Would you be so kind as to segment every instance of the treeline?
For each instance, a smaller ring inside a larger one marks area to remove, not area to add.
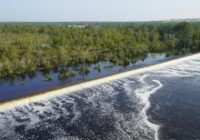
[[[22,75],[28,73],[32,73],[38,70],[47,71],[54,69],[58,70],[62,70],[68,66],[74,66],[80,64],[89,64],[104,60],[113,62],[114,64],[127,65],[139,57],[143,56],[150,52],[152,53],[163,52],[174,55],[187,53],[188,52],[196,52],[200,51],[200,22],[183,22],[181,23],[164,23],[150,24],[146,23],[140,24],[128,24],[127,27],[125,22],[123,26],[119,25],[114,26],[110,25],[105,26],[90,24],[83,26],[71,26],[63,24],[8,24],[10,23],[0,24],[0,77],[7,76]]]

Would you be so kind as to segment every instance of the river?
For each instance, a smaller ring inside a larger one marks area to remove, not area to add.
[[[150,70],[145,72],[132,74],[109,81],[80,90],[74,91],[70,94],[62,94],[49,98],[40,98],[23,104],[19,104],[15,107],[0,105],[0,139],[13,140],[86,140],[171,140],[189,140],[200,139],[200,72],[200,55],[196,55],[195,57],[191,57],[182,61],[155,69]]]

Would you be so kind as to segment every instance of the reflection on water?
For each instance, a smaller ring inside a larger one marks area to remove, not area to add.
[[[59,86],[64,86],[86,80],[90,80],[96,78],[108,75],[119,72],[126,69],[132,69],[141,66],[152,64],[166,59],[166,58],[165,54],[152,54],[141,60],[137,61],[131,64],[125,68],[122,66],[114,66],[112,63],[104,61],[105,62],[100,62],[96,64],[90,65],[90,73],[86,75],[83,78],[83,75],[79,73],[74,77],[69,78],[65,80],[59,80],[58,75],[60,73],[51,71],[49,74],[52,78],[54,80],[48,82],[43,80],[44,76],[44,73],[40,72],[38,72],[34,74],[30,74],[26,76],[21,77],[9,78],[5,78],[0,80],[0,101],[2,101],[16,98],[22,96],[45,91],[49,89],[49,90],[55,88]],[[100,67],[100,72],[95,68],[99,65]]]

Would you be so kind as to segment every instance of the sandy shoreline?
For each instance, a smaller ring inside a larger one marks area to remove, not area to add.
[[[39,101],[37,100],[49,99],[58,96],[63,95],[70,94],[76,91],[77,91],[102,84],[108,82],[122,78],[128,77],[132,75],[138,74],[146,72],[149,72],[154,70],[163,68],[168,66],[177,64],[181,62],[183,62],[190,59],[194,59],[200,57],[200,53],[196,54],[180,58],[174,60],[168,61],[161,63],[149,66],[142,68],[137,69],[113,75],[106,77],[101,78],[99,79],[93,80],[86,82],[74,85],[64,88],[59,89],[36,95],[15,100],[13,100],[3,103],[0,104],[0,111],[12,108],[18,106],[30,103],[30,102]]]

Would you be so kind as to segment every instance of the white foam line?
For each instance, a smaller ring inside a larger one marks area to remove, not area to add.
[[[5,110],[32,102],[40,100],[53,98],[53,97],[67,94],[87,88],[94,86],[95,86],[108,82],[133,75],[150,71],[162,68],[170,65],[177,64],[184,61],[191,59],[194,59],[200,57],[200,53],[199,53],[197,54],[196,54],[185,57],[170,61],[164,62],[163,63],[150,66],[134,70],[129,71],[102,78],[95,80],[90,81],[79,84],[64,88],[48,92],[32,96],[24,98],[18,100],[14,100],[9,102],[2,103],[0,106],[0,111]]]
[[[149,93],[149,97],[147,102],[143,110],[144,110],[145,114],[145,123],[149,126],[155,130],[155,135],[154,136],[155,140],[159,140],[159,135],[158,130],[159,132],[160,125],[155,124],[151,123],[148,119],[147,112],[150,107],[150,103],[149,99],[152,94],[156,93],[156,91],[157,91],[163,87],[163,86],[160,81],[154,80],[152,80],[160,85],[157,87]]]
[[[158,86],[150,90],[147,88],[149,88],[147,84],[144,80],[146,78],[146,74],[145,76],[141,77],[140,81],[145,84],[144,85],[144,86],[142,90],[141,89],[137,90],[136,89],[136,94],[140,100],[141,103],[145,105],[144,106],[141,112],[142,115],[144,115],[144,119],[143,117],[145,124],[149,127],[154,130],[155,134],[154,133],[154,138],[155,140],[159,140],[159,136],[158,132],[160,127],[161,126],[150,122],[147,115],[147,112],[150,107],[150,101],[149,99],[151,95],[155,93],[160,89],[163,87],[163,86],[160,81],[156,80],[154,80],[152,81],[158,84]]]

